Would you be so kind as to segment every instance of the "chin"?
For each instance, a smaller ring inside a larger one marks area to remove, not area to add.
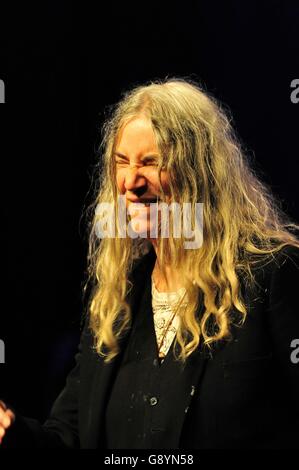
[[[149,239],[155,237],[151,237],[151,232],[149,231],[154,230],[154,229],[153,225],[149,223],[145,223],[144,221],[138,221],[136,217],[136,221],[134,217],[131,222],[131,226],[132,230],[140,236],[140,237]]]

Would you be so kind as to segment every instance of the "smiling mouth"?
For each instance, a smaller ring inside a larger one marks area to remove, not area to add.
[[[161,200],[158,198],[151,198],[153,199],[142,200],[139,202],[145,205],[147,207],[151,206],[150,205],[150,204],[159,203]]]
[[[134,200],[130,199],[127,199],[128,202],[136,204],[147,204],[161,202],[161,199],[159,197],[155,197],[154,198],[138,199]]]

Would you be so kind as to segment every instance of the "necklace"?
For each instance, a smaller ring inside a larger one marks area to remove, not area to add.
[[[164,357],[164,354],[162,353],[160,353],[160,351],[164,341],[164,339],[172,323],[175,316],[176,312],[174,312],[165,329],[164,330],[162,338],[158,347],[158,356],[162,358]]]
[[[185,288],[182,288],[175,292],[159,292],[156,287],[153,276],[152,277],[152,306],[155,319],[154,320],[158,346],[158,354],[160,358],[165,357],[170,344],[177,331],[179,319],[176,318],[177,324],[172,327],[171,335],[169,331],[172,325],[177,312],[177,302],[182,300],[185,293]],[[168,332],[169,332],[168,341],[164,344]],[[161,351],[162,346],[164,346],[164,352]],[[175,309],[172,308],[175,303]]]

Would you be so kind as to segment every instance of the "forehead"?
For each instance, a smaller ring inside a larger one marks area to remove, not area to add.
[[[159,151],[156,142],[155,135],[152,128],[151,123],[147,118],[140,117],[136,117],[131,120],[121,128],[116,140],[116,150],[128,156],[137,156],[140,154],[156,151]]]

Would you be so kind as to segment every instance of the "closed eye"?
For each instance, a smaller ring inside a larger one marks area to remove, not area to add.
[[[156,159],[145,159],[147,160],[143,160],[143,163],[147,166],[154,166],[158,165],[158,163]]]
[[[144,166],[157,166],[158,164],[158,163],[157,159],[153,158],[147,158],[149,159],[145,159],[139,164],[135,166],[141,167]],[[126,166],[130,164],[130,163],[127,159],[117,158],[115,161],[117,166]]]
[[[129,164],[128,160],[122,159],[116,159],[116,165],[118,165],[125,166]]]

